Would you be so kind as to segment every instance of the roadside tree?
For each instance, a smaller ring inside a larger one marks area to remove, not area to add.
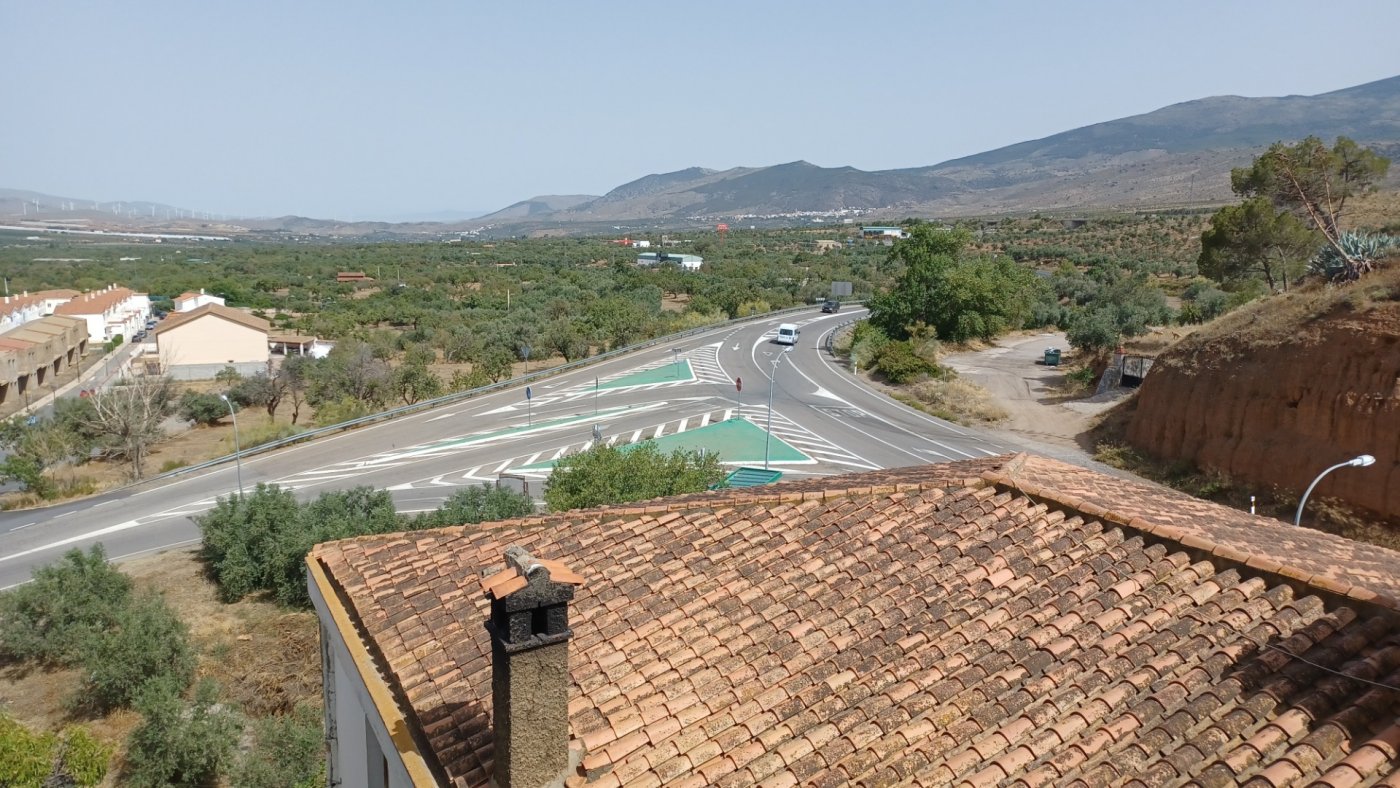
[[[614,447],[601,444],[560,460],[547,483],[544,499],[551,510],[561,511],[613,503],[621,503],[701,491],[722,480],[726,474],[717,454],[679,449],[669,455],[664,454],[652,443],[646,442],[635,446]]]
[[[1287,291],[1290,281],[1296,281],[1306,269],[1307,262],[1321,241],[1321,236],[1288,211],[1276,210],[1269,197],[1255,196],[1240,204],[1222,208],[1212,217],[1210,227],[1201,234],[1202,250],[1197,263],[1200,273],[1226,286],[1236,286],[1249,280],[1262,279],[1270,292]]]
[[[1265,197],[1277,208],[1289,210],[1311,223],[1327,244],[1335,250],[1343,263],[1341,279],[1355,279],[1370,268],[1371,261],[1356,256],[1343,244],[1340,222],[1349,198],[1374,191],[1386,175],[1390,163],[1387,159],[1341,135],[1330,149],[1318,137],[1310,136],[1295,144],[1275,143],[1247,168],[1233,169],[1231,177],[1233,191],[1244,197]]]
[[[164,436],[160,425],[172,412],[174,405],[173,387],[169,378],[162,376],[143,376],[127,380],[123,384],[95,392],[88,400],[92,405],[92,413],[83,424],[118,455],[130,462],[132,478],[137,479],[143,478],[145,459],[150,447]]]

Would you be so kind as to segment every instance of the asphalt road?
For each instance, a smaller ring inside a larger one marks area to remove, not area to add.
[[[982,457],[1017,450],[1004,439],[930,417],[867,389],[823,350],[828,333],[862,314],[858,309],[825,316],[816,311],[724,328],[532,383],[528,404],[522,386],[243,460],[241,482],[247,491],[259,482],[278,483],[309,499],[323,491],[363,485],[389,489],[401,512],[431,510],[462,486],[494,481],[501,472],[521,476],[540,489],[552,460],[590,445],[596,430],[611,444],[659,437],[664,446],[681,445],[722,451],[731,465],[762,465],[771,374],[772,466],[791,478]],[[214,469],[46,509],[0,513],[0,588],[26,582],[34,567],[52,561],[68,549],[102,542],[113,560],[199,541],[199,531],[191,519],[237,489],[240,469],[231,463]],[[771,342],[780,322],[798,323],[801,339],[792,349]],[[743,379],[743,392],[736,392],[735,378]]]

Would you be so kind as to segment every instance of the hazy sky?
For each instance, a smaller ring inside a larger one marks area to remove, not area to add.
[[[869,170],[921,166],[1205,96],[1315,94],[1400,74],[1400,1],[1132,2],[994,2],[729,2],[309,2],[105,2],[0,0],[0,186],[99,200],[147,200],[232,215],[388,218],[446,210],[492,210],[540,194],[599,194],[640,176],[690,167],[762,166],[797,160]]]

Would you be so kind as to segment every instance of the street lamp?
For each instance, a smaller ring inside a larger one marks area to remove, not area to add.
[[[765,439],[765,450],[764,469],[769,470],[769,462],[771,438],[771,432],[773,409],[773,394],[777,368],[786,353],[791,352],[790,347],[777,355],[772,364],[772,372],[770,375],[770,382],[768,398],[768,406],[767,423]]]
[[[240,500],[243,496],[243,486],[241,472],[241,445],[239,437],[236,412],[227,394],[219,394],[220,398],[227,404],[233,421],[235,436],[235,454],[239,494]]]
[[[1374,456],[1367,454],[1362,454],[1350,460],[1331,466],[1318,475],[1308,487],[1301,499],[1295,517],[1295,526],[1299,526],[1306,501],[1314,488],[1328,473],[1343,467],[1365,467],[1375,464]]]

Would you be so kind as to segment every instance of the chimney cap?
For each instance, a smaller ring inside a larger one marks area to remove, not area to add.
[[[537,592],[542,592],[550,585],[564,584],[569,585],[582,585],[583,578],[559,561],[535,557],[521,547],[511,546],[505,552],[507,567],[502,571],[481,579],[482,590],[489,597],[500,600],[533,586]]]

